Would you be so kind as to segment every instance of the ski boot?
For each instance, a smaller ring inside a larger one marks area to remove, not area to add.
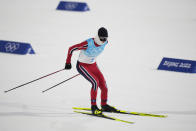
[[[97,115],[102,115],[102,110],[101,110],[96,106],[98,105],[93,105],[91,106],[92,114]]]
[[[107,104],[105,105],[100,106],[103,108],[100,110],[107,112],[119,112],[117,109]]]

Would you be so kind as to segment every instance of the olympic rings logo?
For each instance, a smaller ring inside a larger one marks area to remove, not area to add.
[[[17,50],[18,48],[19,50],[20,44],[16,43],[12,43],[10,42],[5,45],[6,52],[13,52]]]
[[[65,9],[72,10],[76,8],[77,8],[78,4],[79,3],[68,3],[65,5]]]

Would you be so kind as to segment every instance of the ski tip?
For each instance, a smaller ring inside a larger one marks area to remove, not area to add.
[[[152,116],[156,117],[165,118],[169,116],[167,115],[154,115],[154,113]]]
[[[81,110],[92,110],[90,108],[86,108],[76,107],[72,107],[72,109]]]
[[[160,115],[164,118],[168,117],[168,115]]]
[[[156,117],[165,118],[169,116],[167,115],[152,115],[152,117]]]
[[[73,112],[77,113],[81,113],[82,112],[76,111]]]
[[[75,111],[73,112],[78,113],[84,114],[93,115],[92,113],[88,112]]]
[[[74,110],[74,112],[88,115],[99,117],[101,117],[112,120],[126,123],[130,124],[134,124],[134,122],[127,121],[116,118],[105,115],[104,114],[100,115],[95,115],[89,112],[85,112],[79,111]]]
[[[134,124],[136,122],[124,121],[126,120],[115,119],[115,121],[118,121],[130,124]]]
[[[77,107],[72,107],[72,109],[79,110],[81,110],[81,108]]]
[[[79,113],[81,112],[79,111],[73,111]]]

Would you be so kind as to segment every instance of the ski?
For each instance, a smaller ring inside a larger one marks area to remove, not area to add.
[[[123,122],[126,123],[133,124],[134,122],[127,121],[123,120],[113,117],[108,116],[104,114],[100,115],[95,115],[89,112],[75,111],[74,112],[88,115],[92,116],[99,117],[112,120],[117,121]]]
[[[166,115],[160,115],[147,113],[135,112],[131,112],[120,110],[117,111],[119,112],[111,112],[114,113],[127,114],[133,115],[144,116],[157,117],[164,118],[168,116]],[[80,110],[92,111],[91,110],[90,108],[83,108],[77,107],[73,107],[73,109]]]

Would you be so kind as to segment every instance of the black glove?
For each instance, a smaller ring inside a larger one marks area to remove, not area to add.
[[[65,67],[65,69],[68,70],[72,68],[72,65],[71,64],[67,64],[66,62]]]

